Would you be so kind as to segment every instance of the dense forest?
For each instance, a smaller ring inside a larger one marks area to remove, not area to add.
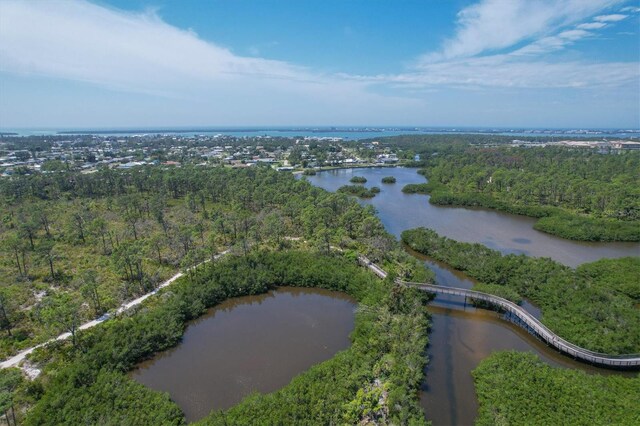
[[[640,377],[626,378],[615,375],[608,376],[590,375],[578,370],[554,368],[542,362],[534,354],[514,352],[498,352],[483,360],[473,373],[479,404],[479,415],[476,421],[476,426],[511,425],[636,425],[640,423]]]
[[[179,342],[187,321],[203,314],[207,309],[230,297],[262,293],[279,285],[318,287],[347,292],[359,301],[351,347],[330,360],[315,366],[295,379],[286,387],[272,394],[251,396],[239,405],[224,412],[213,412],[203,424],[322,424],[376,421],[380,424],[423,424],[424,418],[418,404],[417,391],[423,378],[428,321],[423,307],[424,297],[419,291],[395,285],[392,280],[382,281],[358,265],[354,258],[340,254],[325,254],[308,250],[268,251],[262,250],[227,257],[197,267],[155,298],[150,299],[137,311],[80,334],[76,346],[62,342],[36,352],[34,361],[47,364],[42,375],[35,382],[23,384],[13,391],[14,399],[33,405],[23,422],[28,425],[87,424],[184,424],[184,418],[179,409],[168,397],[136,383],[125,374],[137,363]]]
[[[152,290],[178,270],[198,263],[229,247],[246,254],[252,246],[288,247],[293,237],[300,238],[326,254],[332,245],[357,250],[405,274],[410,272],[415,261],[403,252],[393,237],[387,234],[371,208],[362,207],[345,195],[328,193],[292,176],[261,167],[246,169],[187,167],[172,169],[143,167],[131,170],[104,170],[93,173],[59,172],[0,180],[0,205],[2,212],[0,235],[2,255],[0,261],[0,324],[4,333],[0,340],[0,355],[4,356],[64,331],[73,332],[85,320],[97,317],[119,306],[124,302]]]
[[[438,205],[479,206],[540,218],[535,225],[536,229],[570,239],[593,241],[640,241],[640,153],[634,152],[606,153],[588,149],[569,149],[565,147],[544,147],[522,148],[507,146],[494,147],[474,146],[462,144],[443,147],[435,144],[420,164],[424,167],[419,171],[429,179],[429,184],[406,186],[405,193],[431,193],[430,202]]]
[[[640,353],[640,310],[636,307],[640,301],[640,258],[603,259],[596,262],[581,265],[575,270],[547,258],[534,258],[523,255],[503,255],[480,244],[463,243],[440,236],[433,230],[419,228],[402,232],[402,241],[414,250],[438,260],[442,261],[478,280],[483,284],[477,289],[516,301],[526,296],[542,310],[542,322],[559,335],[575,344],[595,351],[612,354]]]

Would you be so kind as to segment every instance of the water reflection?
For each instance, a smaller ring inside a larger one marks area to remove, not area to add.
[[[429,363],[426,373],[426,381],[422,386],[421,403],[427,417],[436,425],[472,424],[477,414],[477,402],[471,372],[481,360],[498,350],[516,350],[532,352],[540,356],[542,360],[553,366],[580,369],[589,373],[608,374],[622,374],[630,377],[637,373],[603,369],[575,361],[551,348],[519,327],[505,321],[500,313],[475,308],[462,297],[446,295],[438,295],[430,305],[428,309],[432,316],[431,345],[428,349]],[[435,280],[438,285],[471,289],[477,281],[443,263],[420,254],[405,246],[409,253],[422,260],[435,274]],[[521,306],[537,318],[541,319],[541,310],[525,299]]]
[[[421,401],[426,417],[436,425],[469,425],[474,423],[478,407],[471,371],[485,358],[493,352],[503,350],[515,350],[534,353],[551,366],[579,369],[592,374],[617,374],[635,378],[638,372],[623,372],[598,368],[587,364],[577,362],[553,350],[522,329],[503,320],[500,314],[490,311],[475,308],[468,305],[464,308],[437,301],[427,308],[432,315],[432,327],[428,351],[429,363],[426,370],[427,380],[422,386]]]

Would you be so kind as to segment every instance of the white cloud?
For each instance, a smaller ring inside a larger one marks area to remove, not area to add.
[[[545,60],[543,55],[567,48],[579,41],[596,36],[595,31],[607,27],[607,23],[622,19],[619,15],[601,15],[596,18],[598,22],[578,23],[613,6],[620,1],[596,0],[542,0],[538,1],[518,0],[483,0],[462,10],[458,15],[458,28],[454,37],[444,42],[440,51],[424,55],[415,63],[409,72],[392,76],[377,76],[382,80],[388,80],[400,85],[405,84],[413,88],[443,85],[474,88],[587,88],[618,87],[637,84],[640,74],[640,68],[637,62],[595,63],[573,59],[566,62]]]
[[[636,13],[640,12],[640,7],[630,6],[626,7],[625,7],[620,10],[621,12],[630,13]]]
[[[192,85],[196,82],[228,82],[239,78],[282,79],[301,81],[321,81],[320,76],[313,75],[306,70],[283,62],[238,56],[226,49],[199,39],[193,32],[180,30],[165,23],[153,14],[131,14],[108,9],[84,2],[51,1],[35,2],[2,1],[0,5],[0,69],[11,72],[39,74],[90,82],[121,89],[155,93],[169,93]]]
[[[445,42],[441,51],[422,57],[423,61],[433,61],[472,56],[489,51],[507,48],[524,41],[543,36],[562,27],[578,22],[621,1],[618,0],[540,0],[536,1],[524,0],[483,0],[464,9],[458,13],[458,26],[455,36]]]
[[[608,15],[603,15],[597,16],[593,19],[598,22],[617,22],[623,20],[628,17],[628,15],[620,14],[612,14]]]
[[[600,22],[590,22],[588,23],[578,24],[576,28],[581,29],[588,30],[592,30],[604,28],[607,24]]]
[[[572,0],[566,1],[484,0],[459,12],[459,31],[455,38],[445,43],[440,61],[422,60],[409,72],[386,78],[327,75],[284,62],[237,55],[227,49],[202,40],[193,31],[184,31],[165,23],[153,12],[138,14],[109,9],[85,2],[50,1],[28,2],[6,0],[0,3],[0,71],[43,75],[88,82],[116,89],[179,97],[197,96],[203,91],[229,93],[234,87],[243,93],[248,86],[260,91],[285,91],[303,96],[340,99],[356,96],[382,98],[367,91],[367,84],[386,81],[393,84],[422,85],[448,84],[461,86],[548,87],[583,87],[589,84],[600,84],[602,66],[579,63],[554,64],[526,59],[519,63],[517,57],[537,55],[559,49],[593,34],[586,28],[597,29],[604,23],[593,22],[538,39],[508,55],[496,55],[462,61],[454,58],[480,53],[489,48],[510,46],[517,40],[533,37],[556,26],[602,10],[617,0]],[[608,68],[615,78],[602,78],[610,84],[628,80],[630,67],[624,64],[611,64]],[[600,15],[600,20],[615,20],[617,15]]]
[[[127,93],[153,95],[138,103],[149,108],[149,117],[160,111],[160,117],[181,117],[181,122],[187,124],[197,115],[199,123],[224,123],[228,125],[290,123],[381,124],[421,123],[424,111],[439,113],[438,103],[430,101],[446,92],[490,89],[537,89],[588,88],[609,93],[613,87],[630,94],[628,87],[637,87],[640,75],[638,63],[593,63],[574,60],[562,63],[553,63],[538,56],[593,36],[610,21],[577,24],[619,2],[615,0],[571,0],[565,1],[485,0],[460,12],[457,34],[443,45],[442,50],[419,61],[406,71],[394,74],[357,76],[342,74],[327,74],[287,62],[242,56],[216,44],[202,40],[192,31],[181,30],[164,22],[153,12],[138,14],[109,9],[84,1],[28,1],[0,0],[0,70],[6,74],[64,79]],[[0,98],[0,111],[6,116],[15,110],[9,100]],[[492,50],[518,47],[525,42],[529,43],[511,53],[491,54]],[[269,46],[257,45],[246,49],[256,56]],[[22,121],[30,107],[25,105],[22,113],[13,115]],[[87,95],[87,102],[102,103],[101,99]],[[42,117],[47,118],[50,107],[42,106]],[[134,102],[125,107],[135,112]],[[457,105],[452,105],[452,114],[457,114]],[[67,109],[76,110],[75,106],[65,103]],[[13,90],[14,99],[21,97]]]
[[[591,34],[590,32],[582,30],[583,29],[576,29],[572,30],[567,30],[562,32],[558,34],[558,37],[564,39],[574,41],[585,37]]]
[[[539,60],[528,60],[524,61],[509,55],[495,55],[482,57],[423,64],[412,72],[393,75],[381,75],[373,77],[362,76],[358,77],[361,81],[381,82],[414,88],[425,87],[434,87],[505,88],[540,89],[583,88],[611,88],[637,83],[640,73],[637,63],[614,63],[600,64],[575,61],[556,63]]]
[[[177,105],[190,105],[186,109],[192,110],[196,106],[206,110],[220,122],[238,123],[245,119],[251,124],[259,120],[243,118],[249,116],[261,116],[273,123],[301,122],[318,123],[318,109],[326,108],[323,117],[344,119],[348,116],[357,117],[366,113],[380,117],[410,108],[418,108],[421,101],[398,95],[382,95],[368,90],[367,84],[322,73],[285,62],[238,55],[227,49],[201,39],[192,31],[185,31],[167,24],[152,12],[139,14],[110,9],[84,1],[28,1],[0,0],[0,72],[23,76],[55,78],[87,83],[112,90],[156,96],[175,100]]]
[[[543,38],[521,48],[511,53],[512,56],[531,55],[538,55],[562,49],[574,43],[579,40],[592,35],[592,33],[583,29],[565,30],[556,35]]]

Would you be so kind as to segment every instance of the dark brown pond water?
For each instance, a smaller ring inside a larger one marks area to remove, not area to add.
[[[199,420],[213,410],[229,408],[253,391],[264,393],[271,392],[283,387],[295,376],[307,370],[313,365],[328,359],[351,344],[348,337],[354,326],[355,301],[343,293],[317,289],[283,287],[266,294],[235,298],[222,303],[189,325],[180,344],[139,365],[131,374],[135,380],[156,390],[168,393],[184,412],[188,421]]]
[[[331,191],[349,183],[349,179],[355,175],[367,178],[366,187],[377,186],[383,190],[374,198],[360,203],[373,205],[387,230],[398,237],[403,230],[424,226],[456,240],[481,243],[504,253],[521,253],[532,256],[547,256],[572,267],[606,257],[640,256],[640,243],[587,243],[565,240],[532,229],[535,219],[481,209],[469,209],[432,206],[428,202],[428,196],[403,194],[400,189],[408,183],[420,183],[426,181],[413,169],[387,168],[382,169],[348,169],[324,172],[307,177],[311,183]],[[621,374],[631,376],[638,374],[611,371],[576,362],[550,348],[520,328],[503,320],[499,314],[465,305],[463,298],[439,295],[431,304],[432,324],[428,354],[430,359],[420,401],[427,417],[435,425],[469,425],[474,423],[478,408],[471,372],[481,361],[495,351],[504,350],[528,351],[536,354],[547,363],[554,366],[579,369],[595,374]],[[475,284],[474,280],[442,263],[430,259],[408,250],[412,254],[422,260],[435,272],[437,284],[455,287],[470,288]],[[541,311],[535,306],[525,301],[523,307],[539,318]],[[387,185],[380,183],[383,176],[395,176],[397,184]]]

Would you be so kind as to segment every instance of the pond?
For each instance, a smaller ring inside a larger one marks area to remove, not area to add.
[[[290,382],[293,377],[307,370],[313,365],[331,358],[339,351],[350,347],[349,335],[354,327],[356,302],[344,293],[308,288],[282,287],[265,294],[230,299],[211,309],[206,314],[189,324],[180,344],[174,348],[159,354],[152,359],[142,363],[130,374],[133,379],[155,390],[167,392],[183,411],[188,421],[200,420],[212,410],[226,409],[236,404],[253,391],[265,393],[280,389]]]

